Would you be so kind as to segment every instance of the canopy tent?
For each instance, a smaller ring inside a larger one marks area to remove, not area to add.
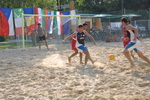
[[[141,17],[141,15],[135,14],[126,14],[121,16],[125,17]]]
[[[96,18],[109,19],[109,24],[112,24],[110,23],[111,21],[111,19],[115,18],[128,17],[129,17],[130,19],[134,17],[138,17],[142,16],[137,14],[133,14],[119,15],[105,14],[92,14],[93,16],[90,15],[89,17],[89,15],[85,16],[85,15],[80,17],[83,19],[92,18],[92,19]],[[111,30],[110,28],[110,32],[111,34]],[[110,25],[110,26],[111,26],[112,25]]]
[[[122,16],[121,15],[117,15],[105,14],[96,14],[94,15],[93,13],[93,16],[81,16],[81,18],[121,18]]]

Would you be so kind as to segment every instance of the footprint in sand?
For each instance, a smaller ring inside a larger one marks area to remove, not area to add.
[[[48,56],[43,60],[42,64],[47,67],[65,67],[66,65],[65,61],[62,59],[60,54],[55,54]]]

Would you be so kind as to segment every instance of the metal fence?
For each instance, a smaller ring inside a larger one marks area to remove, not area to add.
[[[116,41],[121,41],[121,37],[123,36],[122,27],[120,22],[102,22],[102,23],[101,27],[102,26],[100,30],[96,29],[98,30],[94,29],[95,30],[91,29],[90,34],[96,39],[94,40],[101,41],[107,41],[105,42],[109,41],[107,42]],[[150,36],[150,20],[134,20],[136,21],[132,21],[132,25],[138,29],[138,33],[139,37],[145,38],[149,38]],[[86,38],[87,41],[90,40]]]

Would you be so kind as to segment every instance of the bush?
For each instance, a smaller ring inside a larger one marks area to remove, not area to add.
[[[5,41],[5,37],[4,36],[0,36],[0,42],[4,42]]]

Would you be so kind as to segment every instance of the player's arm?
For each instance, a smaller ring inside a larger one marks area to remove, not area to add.
[[[136,41],[136,39],[138,36],[138,29],[132,26],[127,26],[127,29],[132,30],[134,30],[134,35],[135,33],[134,37],[134,41]]]
[[[94,45],[96,45],[96,43],[93,37],[87,32],[84,34],[87,36],[93,41]]]
[[[45,37],[47,34],[44,28],[43,30]]]
[[[32,33],[37,31],[37,28],[31,31]]]
[[[61,42],[63,43],[72,38],[76,36],[76,33],[74,33],[69,36],[64,40]]]

